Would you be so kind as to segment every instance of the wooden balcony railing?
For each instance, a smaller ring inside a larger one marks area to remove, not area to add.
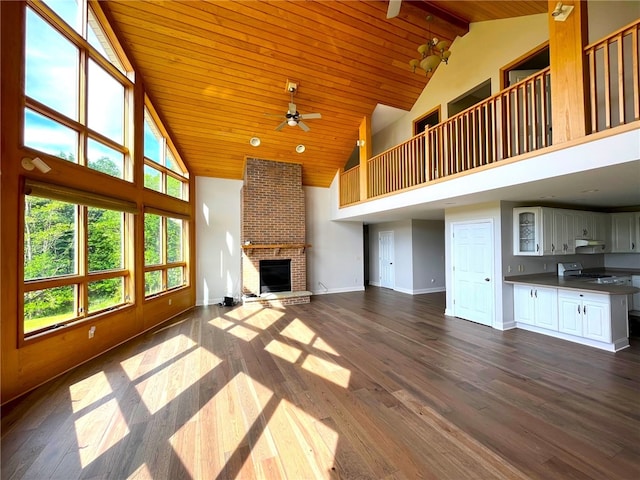
[[[613,33],[607,37],[586,47],[585,52],[588,61],[589,79],[590,86],[589,90],[591,117],[590,128],[592,133],[608,129],[640,119],[639,40],[640,18],[633,23]]]
[[[341,173],[339,182],[340,190],[340,205],[342,206],[351,204],[360,201],[360,180],[359,175],[360,167],[356,166]]]
[[[368,199],[392,193],[540,149],[552,145],[551,114],[551,68],[546,68],[414,137],[368,160],[367,165]],[[589,92],[591,107],[591,133],[640,120],[640,57],[640,19],[585,48],[589,74]],[[342,175],[341,180],[350,183],[340,188],[340,205],[344,206],[359,200],[359,182],[345,175],[352,170]]]

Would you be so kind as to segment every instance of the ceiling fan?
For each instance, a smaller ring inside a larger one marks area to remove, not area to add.
[[[306,132],[311,129],[301,120],[317,119],[321,119],[321,113],[316,113],[300,114],[297,110],[295,103],[293,101],[293,97],[297,89],[297,84],[288,81],[287,88],[291,96],[291,99],[288,105],[288,110],[284,117],[283,122],[275,128],[276,132],[283,129],[285,125],[296,126],[296,125]]]
[[[400,11],[402,0],[389,0],[388,5],[387,15],[387,19],[395,18],[399,13]]]

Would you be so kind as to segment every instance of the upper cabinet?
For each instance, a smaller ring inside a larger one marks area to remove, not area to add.
[[[552,209],[543,207],[523,207],[513,209],[514,247],[514,255],[519,256],[532,256],[553,255],[551,233],[553,227],[553,213]]]
[[[640,252],[640,246],[638,241],[640,236],[640,212],[625,212],[621,213],[615,213],[611,214],[611,253],[633,253]]]
[[[544,207],[519,207],[513,209],[514,256],[529,256],[568,255],[579,253],[619,253],[640,252],[640,212],[618,213],[613,214]],[[590,240],[587,245],[584,241],[577,250],[576,240]]]

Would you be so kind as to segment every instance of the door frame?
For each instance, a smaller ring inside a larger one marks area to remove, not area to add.
[[[497,296],[496,294],[499,282],[501,284],[501,277],[496,270],[496,236],[495,231],[494,218],[488,217],[469,220],[451,222],[450,226],[449,237],[451,247],[450,249],[451,297],[453,306],[449,315],[455,316],[456,282],[456,272],[454,267],[456,263],[455,252],[456,250],[454,233],[457,226],[464,225],[468,225],[481,224],[485,223],[489,224],[490,234],[490,245],[492,254],[491,271],[491,278],[493,278],[491,289],[491,312],[490,317],[491,321],[490,328],[496,328]]]

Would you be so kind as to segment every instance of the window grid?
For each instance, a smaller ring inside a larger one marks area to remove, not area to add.
[[[159,262],[145,261],[145,296],[149,298],[177,288],[180,288],[187,285],[187,277],[186,275],[187,265],[185,253],[186,225],[183,220],[172,217],[161,215],[145,213],[145,235],[149,235],[156,229],[149,229],[147,222],[151,223],[156,217],[160,227],[160,258]],[[179,244],[179,260],[168,261],[170,245],[169,234],[169,221],[177,222],[175,224],[180,225]],[[178,269],[181,269],[181,282],[176,285],[171,285],[169,276]],[[160,277],[159,285],[150,285],[157,277],[159,273]],[[152,244],[149,238],[145,238],[145,248]]]
[[[74,130],[77,134],[76,157],[72,160],[79,165],[87,167],[88,163],[86,154],[88,138],[96,141],[124,155],[124,165],[122,171],[122,179],[132,181],[132,173],[130,150],[127,146],[130,142],[128,125],[131,117],[127,104],[132,105],[131,99],[133,94],[133,82],[115,66],[101,55],[92,45],[56,15],[47,5],[40,2],[28,2],[28,8],[43,21],[47,23],[62,37],[74,44],[79,51],[78,68],[78,89],[76,93],[78,97],[77,116],[76,120],[29,96],[25,93],[25,108],[36,112],[55,122]],[[90,60],[122,86],[124,91],[122,119],[123,129],[122,143],[115,141],[102,133],[88,127],[87,121],[88,105],[88,77]],[[82,17],[82,30],[86,38],[87,24],[87,15],[84,9]],[[85,1],[80,3],[85,6]],[[26,148],[34,148],[27,145]]]

